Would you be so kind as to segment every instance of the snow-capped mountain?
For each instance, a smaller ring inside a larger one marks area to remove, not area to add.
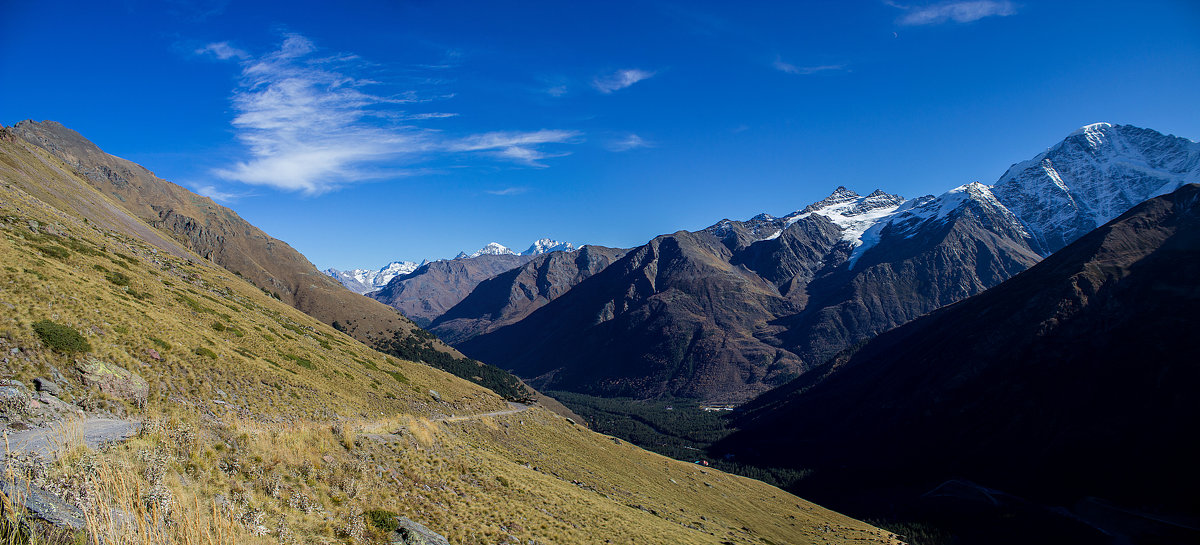
[[[523,255],[540,255],[551,252],[558,251],[571,252],[577,249],[571,242],[562,242],[547,238],[543,238],[536,241],[527,249],[520,254]]]
[[[772,240],[795,221],[821,214],[841,229],[841,238],[853,248],[849,264],[877,244],[884,229],[910,236],[931,222],[944,222],[969,203],[991,209],[1004,227],[1014,229],[1037,253],[1046,256],[1146,199],[1171,192],[1188,183],[1200,182],[1200,143],[1132,126],[1097,123],[1083,127],[1033,159],[1015,164],[992,186],[976,182],[954,188],[939,196],[928,195],[909,200],[877,190],[864,197],[841,186],[827,198],[780,218],[763,213],[742,223],[763,240]],[[707,229],[721,238],[729,231],[731,222],[725,220]]]
[[[341,271],[333,268],[327,269],[323,272],[337,280],[352,291],[363,294],[380,289],[385,286],[394,277],[410,273],[426,262],[419,263],[408,261],[394,261],[379,269],[355,269],[347,271]]]
[[[532,256],[541,255],[549,252],[560,251],[575,252],[576,248],[572,243],[566,242],[561,242],[547,238],[543,238],[534,242],[529,248],[524,251],[519,253],[496,242],[491,242],[479,250],[469,254],[465,252],[460,252],[454,259],[476,258],[485,255],[509,255]]]
[[[995,196],[1025,224],[1045,255],[1119,215],[1133,206],[1149,198],[1171,192],[1187,183],[1200,182],[1200,143],[1132,126],[1097,123],[1079,129],[1057,144],[1032,159],[1013,165],[992,188]]]

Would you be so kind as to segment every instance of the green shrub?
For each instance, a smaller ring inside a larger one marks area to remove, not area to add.
[[[210,326],[216,331],[221,332],[226,330],[227,328],[223,323],[219,322],[215,322]]]
[[[410,380],[398,371],[388,372],[396,381],[403,384],[408,384]]]
[[[387,510],[377,509],[372,509],[365,513],[368,520],[372,526],[386,533],[394,532],[398,527],[399,523],[396,518],[398,514]]]
[[[79,333],[71,327],[46,320],[42,320],[31,324],[34,330],[46,346],[55,351],[65,353],[87,352],[91,350],[90,343]]]
[[[197,355],[208,357],[212,359],[216,359],[217,355],[211,350],[204,347],[200,347],[195,349],[194,353]]]
[[[314,370],[315,366],[310,360],[297,356],[289,354],[285,354],[283,357],[294,362],[298,365],[302,367],[307,369]]]
[[[164,350],[169,350],[170,346],[168,343],[161,339],[152,336],[148,338],[152,343]]]
[[[54,245],[39,245],[35,247],[46,256],[62,259],[69,257],[71,252],[67,249],[63,247]]]
[[[111,283],[118,286],[130,286],[130,278],[126,275],[118,271],[114,271],[106,274],[105,277]]]

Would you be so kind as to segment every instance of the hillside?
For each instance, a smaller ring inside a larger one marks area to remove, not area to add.
[[[303,255],[240,218],[234,211],[159,178],[144,167],[105,153],[74,131],[52,121],[38,123],[24,121],[6,130],[11,144],[0,150],[13,172],[12,182],[30,193],[97,224],[148,242],[160,249],[193,261],[199,256],[226,269],[259,287],[262,291],[374,347],[400,357],[433,365],[466,378],[480,376],[483,384],[512,399],[528,398],[527,388],[513,375],[470,359],[425,332],[395,310],[344,289],[339,282],[318,271]],[[105,202],[80,189],[80,181],[112,199]],[[35,146],[48,154],[33,153]]]
[[[888,534],[758,482],[658,456],[578,426],[539,407],[513,407],[488,390],[435,369],[374,352],[355,339],[263,293],[261,289],[157,233],[156,228],[128,214],[112,192],[102,193],[46,152],[0,132],[0,340],[4,343],[1,421],[8,432],[59,423],[68,451],[55,461],[9,456],[9,465],[20,484],[51,492],[89,514],[88,531],[109,543],[384,543],[388,535],[375,524],[400,513],[447,536],[452,543],[776,543],[890,541]],[[57,419],[80,411],[139,421],[142,432],[122,445],[97,451],[83,446],[72,425]],[[30,515],[6,507],[0,521],[3,532],[13,532]],[[127,526],[111,507],[118,507],[135,522]]]
[[[1001,511],[1026,502],[1071,510],[1070,516],[1111,534],[1146,543],[1190,542],[1200,535],[1194,523],[1200,516],[1194,492],[1199,483],[1193,466],[1200,453],[1200,442],[1191,431],[1200,425],[1200,405],[1193,393],[1200,376],[1192,338],[1200,313],[1200,187],[1195,183],[1137,206],[999,286],[897,328],[840,357],[820,372],[824,380],[802,378],[749,404],[736,424],[742,428],[715,449],[735,453],[742,462],[810,469],[815,477],[800,482],[797,489],[862,514],[890,509],[885,506],[940,501],[961,513],[980,509],[980,490],[990,494]],[[974,531],[976,542],[1003,542],[1014,537],[1010,530],[987,537],[984,525]]]
[[[54,172],[76,172],[100,193],[116,201],[129,215],[167,235],[147,232],[126,220],[85,216],[105,227],[132,236],[147,235],[146,241],[161,249],[180,255],[180,247],[231,271],[288,304],[328,324],[339,321],[353,337],[365,342],[378,338],[391,338],[396,331],[407,332],[414,328],[411,322],[385,306],[349,292],[335,280],[317,270],[307,259],[284,242],[271,237],[227,208],[172,183],[158,178],[145,167],[106,153],[79,134],[53,121],[23,121],[10,128],[12,134],[50,153],[53,159],[41,158],[39,167]],[[14,182],[41,199],[80,199],[71,188],[39,184],[18,176]]]

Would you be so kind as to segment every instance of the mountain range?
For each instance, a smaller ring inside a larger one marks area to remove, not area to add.
[[[368,296],[396,309],[423,327],[465,298],[479,283],[496,275],[515,268],[548,253],[575,252],[575,245],[544,238],[536,241],[524,252],[518,253],[494,242],[471,254],[461,253],[454,259],[424,263],[405,274],[394,276],[377,290],[369,292]]]
[[[1194,492],[1200,482],[1194,463],[1200,456],[1200,440],[1191,431],[1200,426],[1200,402],[1194,394],[1200,371],[1191,337],[1200,319],[1200,185],[1191,184],[1141,204],[996,287],[912,321],[845,352],[810,373],[747,404],[736,420],[737,431],[716,448],[759,465],[804,468],[814,473],[797,490],[848,509],[879,508],[879,497],[904,505],[933,501],[963,509],[1010,509],[1022,502],[1050,506],[1111,536],[1144,543],[1193,542],[1200,534],[1193,524],[1170,515],[1200,513]],[[1000,533],[985,537],[979,529],[958,528],[974,542],[1032,542],[1012,521],[989,529]],[[1080,542],[1041,536],[1043,542]]]
[[[663,235],[624,254],[518,320],[501,327],[457,328],[442,324],[486,321],[496,305],[425,310],[433,325],[466,354],[516,372],[537,387],[608,396],[652,397],[679,396],[740,403],[813,369],[838,352],[927,313],[997,285],[1141,201],[1200,179],[1200,143],[1142,128],[1098,123],[1081,128],[1030,160],[1013,165],[995,184],[969,183],[939,195],[907,199],[878,190],[864,197],[841,187],[825,199],[781,218],[763,214],[745,221],[723,220],[704,230]]]

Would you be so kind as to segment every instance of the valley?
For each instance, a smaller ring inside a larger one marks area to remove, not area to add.
[[[155,231],[52,154],[4,129],[0,139],[1,174],[0,301],[3,305],[5,425],[10,431],[60,427],[66,453],[56,459],[12,455],[5,464],[19,488],[10,488],[12,506],[50,494],[79,526],[45,526],[47,520],[67,520],[42,511],[4,510],[5,535],[54,542],[102,539],[108,543],[275,543],[296,540],[387,542],[393,516],[408,517],[457,543],[534,542],[784,543],[816,539],[897,541],[892,534],[809,503],[770,485],[663,457],[584,428],[541,407],[515,409],[492,391],[434,368],[377,352],[164,236],[147,240],[135,235]],[[111,448],[92,448],[72,418],[81,411],[90,416],[138,421],[138,433]],[[427,350],[440,347],[422,336]]]

